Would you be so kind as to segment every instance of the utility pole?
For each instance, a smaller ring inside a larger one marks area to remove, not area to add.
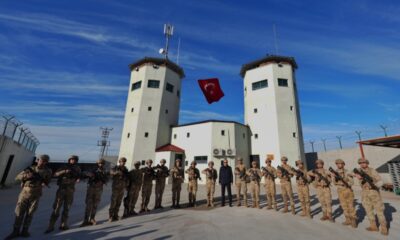
[[[381,128],[383,129],[385,137],[389,136],[387,134],[387,129],[388,127],[384,125],[380,125]]]
[[[312,149],[312,152],[316,152],[314,150],[314,145],[315,141],[314,140],[310,140],[312,141],[309,141],[311,145]]]
[[[326,144],[326,139],[320,139],[322,140],[325,152],[327,151]]]
[[[342,140],[341,142],[342,136],[336,136],[337,140],[338,138],[340,149],[344,148],[342,146]]]
[[[357,135],[360,142],[362,140],[361,135],[361,131],[355,131],[355,132]]]
[[[114,128],[101,127],[100,130],[102,131],[102,135],[101,138],[98,142],[97,146],[100,146],[100,153],[99,157],[102,158],[103,158],[107,150],[110,145],[110,141],[108,141],[108,138],[110,133],[113,129]]]

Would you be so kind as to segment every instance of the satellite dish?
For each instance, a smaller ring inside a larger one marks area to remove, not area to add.
[[[161,48],[159,51],[160,54],[165,55],[166,52],[164,48]]]

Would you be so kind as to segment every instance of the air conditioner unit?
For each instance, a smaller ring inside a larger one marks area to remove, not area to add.
[[[232,156],[236,155],[236,153],[235,149],[228,149],[227,148],[226,153],[228,156]]]
[[[221,153],[221,152],[219,148],[214,148],[213,151],[213,155],[220,155]]]

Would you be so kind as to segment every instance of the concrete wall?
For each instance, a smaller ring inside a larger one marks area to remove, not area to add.
[[[357,147],[352,148],[333,150],[325,152],[307,153],[307,159],[309,170],[315,167],[314,160],[317,158],[324,160],[326,169],[330,166],[335,167],[334,161],[339,158],[343,159],[347,165],[345,167],[350,170],[358,166],[357,161],[361,156],[360,149]],[[387,170],[387,162],[399,156],[400,154],[400,149],[383,147],[373,146],[364,146],[364,151],[366,159],[368,159],[370,163],[370,166],[378,170],[381,175],[383,179],[384,183],[392,183],[392,180]]]
[[[0,180],[2,179],[8,160],[11,155],[15,155],[5,183],[7,185],[15,183],[15,176],[27,167],[31,165],[35,156],[35,153],[31,151],[26,149],[23,145],[19,144],[11,139],[10,138],[1,136],[0,139],[0,144],[4,142],[3,147],[0,151]]]

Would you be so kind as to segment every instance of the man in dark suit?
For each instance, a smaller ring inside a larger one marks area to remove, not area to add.
[[[225,159],[223,161],[223,166],[221,166],[219,173],[219,182],[221,186],[222,206],[225,206],[225,189],[227,189],[229,201],[229,206],[232,207],[232,199],[231,188],[231,184],[233,184],[233,176],[232,169],[229,165],[228,167],[228,161],[229,160]]]

